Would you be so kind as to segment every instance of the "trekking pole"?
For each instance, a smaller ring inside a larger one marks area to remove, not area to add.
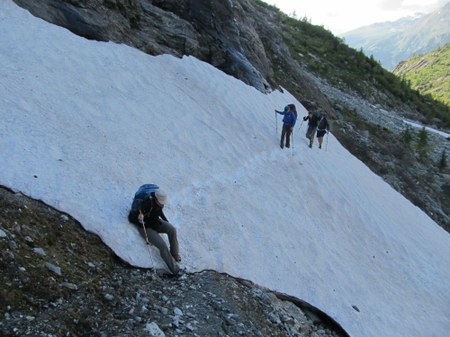
[[[302,121],[298,129],[300,131],[301,128],[304,121],[302,118]]]
[[[275,114],[276,126],[276,138],[278,136],[277,125],[277,113],[275,110]]]
[[[142,224],[145,235],[145,239],[148,246],[150,244],[147,233],[144,221],[142,220],[140,220],[141,224]],[[139,213],[142,217],[143,220],[143,215],[141,210],[139,210]]]
[[[294,127],[292,127],[291,138],[292,136],[292,156],[294,156]]]
[[[156,276],[156,268],[150,248],[150,243],[148,237],[147,231],[146,230],[145,223],[143,220],[143,215],[141,210],[139,210],[139,214],[142,215],[142,221],[140,221],[142,224],[145,235],[145,238],[148,250],[153,268],[153,272]]]

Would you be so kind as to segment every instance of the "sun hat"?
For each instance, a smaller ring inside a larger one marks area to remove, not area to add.
[[[164,205],[168,200],[168,197],[166,192],[160,189],[159,189],[155,192],[155,196],[160,204]]]

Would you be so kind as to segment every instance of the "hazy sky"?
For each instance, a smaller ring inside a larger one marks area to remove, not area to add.
[[[274,5],[287,14],[295,13],[300,18],[306,17],[314,24],[323,26],[337,35],[356,28],[377,22],[393,21],[405,16],[412,15],[419,12],[426,13],[430,12],[443,5],[449,0],[369,0],[365,1],[357,0],[342,0],[338,1],[328,0],[262,0],[265,2]]]

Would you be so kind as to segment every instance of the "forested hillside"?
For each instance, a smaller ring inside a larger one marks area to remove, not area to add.
[[[443,46],[431,52],[419,56],[415,56],[408,60],[400,63],[394,70],[395,75],[396,74],[406,81],[413,88],[417,90],[424,95],[429,95],[433,98],[449,106],[450,106],[450,43],[448,43]]]

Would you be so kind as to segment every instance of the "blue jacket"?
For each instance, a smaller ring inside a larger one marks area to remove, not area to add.
[[[283,123],[291,126],[294,127],[296,122],[296,117],[294,112],[289,110],[287,112],[275,110],[275,112],[279,114],[284,115],[283,119]]]

